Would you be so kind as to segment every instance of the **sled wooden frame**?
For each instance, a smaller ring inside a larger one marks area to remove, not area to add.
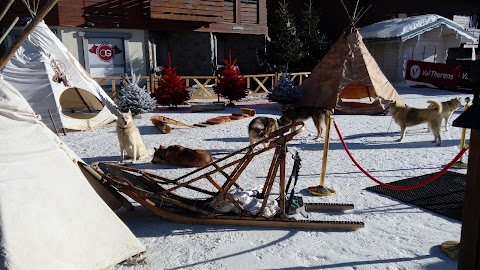
[[[364,223],[356,221],[339,221],[297,220],[287,213],[286,205],[285,176],[287,147],[286,143],[305,129],[304,122],[298,122],[275,131],[266,139],[234,152],[207,165],[175,179],[170,179],[140,170],[111,163],[95,163],[91,166],[111,185],[120,191],[161,217],[177,222],[183,223],[252,226],[283,228],[346,230],[354,230],[364,227]],[[259,213],[262,213],[270,196],[277,173],[280,169],[279,182],[279,194],[277,199],[280,209],[275,216],[268,218],[258,215],[253,215],[244,210],[242,206],[235,201],[229,192],[231,188],[243,189],[238,182],[239,177],[254,157],[269,150],[275,150],[265,182],[263,186],[263,191],[259,198],[264,199]],[[317,203],[304,203],[306,211],[333,210],[347,210],[353,208],[353,204]],[[217,213],[213,210],[223,201],[232,202],[237,213]],[[181,189],[187,189],[191,192],[201,194],[205,198],[191,198],[175,193]],[[208,190],[201,186],[193,185],[201,180],[205,183],[209,183],[214,191]],[[216,177],[224,177],[226,181],[222,183],[212,177],[214,173]],[[234,166],[233,170],[229,174],[225,170]],[[268,143],[265,149],[261,146],[264,142]]]

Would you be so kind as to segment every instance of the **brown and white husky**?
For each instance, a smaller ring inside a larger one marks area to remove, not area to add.
[[[211,155],[208,151],[199,149],[192,149],[184,147],[180,145],[172,145],[167,147],[160,145],[159,148],[154,148],[155,152],[153,158],[151,162],[155,164],[159,163],[163,163],[175,165],[185,167],[201,167],[205,166],[209,164],[213,161]]]
[[[429,128],[432,132],[434,136],[434,141],[432,142],[437,142],[437,145],[441,145],[441,141],[440,130],[442,118],[441,111],[442,113],[442,106],[440,102],[435,100],[426,101],[431,105],[426,108],[417,108],[405,106],[398,106],[394,101],[386,106],[386,110],[392,117],[395,122],[400,126],[401,132],[401,137],[397,141],[402,141],[405,135],[406,128],[424,123],[427,123]]]

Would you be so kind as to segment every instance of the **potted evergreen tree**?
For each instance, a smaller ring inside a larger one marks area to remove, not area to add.
[[[137,78],[132,69],[131,74],[131,78],[128,78],[127,74],[126,74],[121,86],[117,93],[117,105],[118,109],[125,112],[129,110],[131,111],[133,115],[136,115],[150,111],[154,109],[156,105],[155,99],[150,96],[145,89],[145,86],[141,87],[137,84],[141,78],[139,75]]]
[[[220,97],[225,98],[229,100],[228,106],[234,106],[233,100],[237,101],[245,97],[248,95],[248,91],[246,88],[246,82],[243,76],[239,75],[240,71],[235,65],[237,59],[231,60],[231,52],[228,60],[224,59],[224,63],[225,65],[224,69],[220,72],[217,83],[213,88],[215,93]]]
[[[190,93],[187,88],[184,84],[184,80],[176,73],[176,67],[171,67],[170,53],[168,53],[168,66],[163,68],[161,77],[158,82],[158,86],[155,90],[152,96],[156,98],[157,104],[165,106],[169,106],[171,108],[175,108],[179,105],[185,104],[190,98]]]
[[[281,73],[280,77],[277,84],[272,88],[271,92],[267,95],[267,99],[272,102],[276,102],[284,106],[288,104],[292,104],[298,101],[301,96],[301,92],[298,86],[294,84],[294,83],[290,78],[290,74],[286,73]]]

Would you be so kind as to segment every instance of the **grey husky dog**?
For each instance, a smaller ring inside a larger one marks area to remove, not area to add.
[[[299,121],[304,121],[310,118],[313,120],[315,127],[317,131],[316,139],[318,140],[322,135],[323,131],[323,122],[326,126],[326,115],[327,111],[325,109],[316,107],[307,107],[305,106],[295,107],[291,105],[286,105],[282,107],[282,115],[279,121],[279,126],[286,126]]]
[[[445,130],[448,131],[448,122],[451,117],[456,110],[462,108],[463,106],[461,102],[460,98],[456,97],[457,98],[449,99],[451,100],[441,102],[442,107],[441,116],[444,121],[445,125]],[[434,105],[429,105],[430,108]]]
[[[278,129],[279,129],[278,121],[276,119],[268,117],[255,117],[249,124],[248,129],[248,133],[250,144],[254,144],[256,141],[260,141],[266,139],[273,132]],[[263,142],[264,147],[266,147],[266,142]]]

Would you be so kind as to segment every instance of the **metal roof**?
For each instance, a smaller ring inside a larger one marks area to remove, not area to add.
[[[478,38],[472,33],[465,28],[453,21],[438,15],[431,14],[425,15],[387,20],[375,23],[362,28],[360,32],[364,40],[399,40],[404,41],[439,27],[446,27],[453,30],[460,35],[473,42],[477,42]]]

